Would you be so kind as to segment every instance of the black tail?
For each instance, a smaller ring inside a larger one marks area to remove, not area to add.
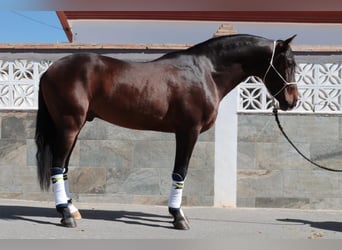
[[[53,139],[52,136],[54,135],[55,127],[47,108],[45,101],[42,94],[41,88],[39,88],[38,107],[36,122],[36,127],[35,140],[37,147],[37,151],[36,155],[38,176],[40,186],[42,190],[48,190],[50,186],[51,178],[52,156],[51,147]],[[40,84],[44,79],[45,73],[40,80]]]

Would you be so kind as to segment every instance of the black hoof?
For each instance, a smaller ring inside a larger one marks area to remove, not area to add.
[[[190,225],[187,219],[185,217],[184,219],[180,219],[173,222],[174,228],[180,230],[188,230],[190,229]]]
[[[73,228],[77,227],[76,221],[72,218],[68,218],[66,219],[62,219],[61,221],[61,225],[65,227]]]
[[[63,207],[61,208],[57,208],[57,210],[62,216],[61,222],[60,220],[62,226],[70,228],[74,228],[77,227],[76,221],[75,220],[72,216],[68,207]]]
[[[173,223],[175,229],[182,230],[189,230],[190,228],[190,224],[188,220],[185,216],[181,208],[169,208],[169,213],[173,216],[174,220],[172,223]]]

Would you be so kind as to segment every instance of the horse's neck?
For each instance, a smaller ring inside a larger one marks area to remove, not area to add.
[[[254,48],[243,50],[244,52],[239,53],[238,55],[236,51],[226,51],[223,54],[222,51],[214,51],[210,57],[213,64],[215,70],[212,74],[214,80],[216,84],[221,99],[237,86],[237,85],[250,76],[261,76],[264,71],[268,66],[263,64],[267,63],[268,53],[269,52],[261,53],[261,55],[255,56],[253,54],[257,47]]]
[[[242,70],[241,65],[237,64],[231,66],[231,71],[221,72],[213,72],[212,75],[214,81],[217,87],[218,93],[221,100],[224,96],[225,96],[232,90],[241,82],[245,79],[246,79],[248,75]]]
[[[221,100],[225,96],[232,90],[241,82],[249,76],[249,72],[246,72],[243,67],[243,63],[238,61],[233,61],[235,62],[230,61],[229,56],[227,56],[227,59],[219,60],[213,60],[213,68],[215,69],[212,73],[213,80],[214,80],[217,87],[218,93]]]

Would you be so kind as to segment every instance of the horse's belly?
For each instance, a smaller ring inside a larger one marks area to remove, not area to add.
[[[173,132],[174,130],[172,122],[166,121],[167,108],[163,108],[150,106],[144,106],[124,105],[116,103],[109,103],[109,104],[98,107],[91,108],[90,111],[94,116],[111,123],[120,126],[133,129],[146,130],[151,130],[167,132]]]

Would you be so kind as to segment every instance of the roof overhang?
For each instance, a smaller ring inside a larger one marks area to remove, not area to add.
[[[237,22],[276,22],[307,23],[342,23],[342,11],[320,11],[314,10],[316,11],[56,11],[64,30],[70,42],[73,40],[73,35],[68,21],[84,19],[89,20],[102,20],[106,19],[115,20],[123,20],[127,19],[134,20],[175,20],[208,21]]]

